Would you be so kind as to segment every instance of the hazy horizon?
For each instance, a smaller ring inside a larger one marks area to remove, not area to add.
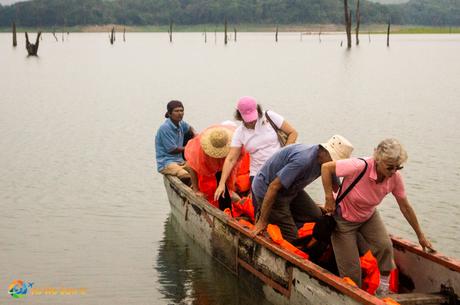
[[[368,1],[375,2],[376,2],[384,4],[388,4],[401,3],[407,2],[410,0],[370,0]],[[5,5],[9,5],[13,4],[17,2],[28,1],[33,1],[31,0],[0,0],[0,4]]]

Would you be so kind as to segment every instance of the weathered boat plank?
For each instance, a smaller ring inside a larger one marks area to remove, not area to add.
[[[412,293],[408,293],[404,294],[393,294],[389,296],[402,305],[429,305],[444,304],[448,304],[449,300],[447,296],[439,294]]]

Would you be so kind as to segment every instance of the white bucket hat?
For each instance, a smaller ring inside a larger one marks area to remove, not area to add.
[[[200,143],[203,150],[205,154],[211,157],[216,158],[223,158],[227,156],[230,150],[230,144],[232,137],[233,132],[229,129],[224,127],[211,127],[204,131],[201,136]]]
[[[337,161],[337,160],[350,158],[352,152],[354,148],[353,146],[347,139],[340,135],[335,135],[330,138],[328,142],[320,144],[320,145],[328,151],[333,161]]]

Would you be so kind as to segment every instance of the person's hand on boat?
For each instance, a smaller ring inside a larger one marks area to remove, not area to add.
[[[258,234],[266,228],[267,224],[262,221],[259,220],[255,225],[253,230],[250,234],[251,239],[252,238],[255,238]]]
[[[219,184],[214,194],[214,200],[218,201],[220,197],[225,198],[225,184]]]
[[[430,241],[426,238],[424,234],[422,234],[419,238],[419,242],[422,247],[422,248],[424,252],[428,252],[432,253],[437,251],[433,248],[433,247]]]

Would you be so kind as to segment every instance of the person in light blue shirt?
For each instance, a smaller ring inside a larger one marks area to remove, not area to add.
[[[350,157],[353,147],[350,142],[340,135],[334,135],[327,143],[309,146],[302,144],[295,144],[289,145],[280,150],[267,160],[254,178],[252,185],[252,191],[254,195],[253,201],[256,211],[260,206],[260,216],[251,235],[255,236],[263,230],[269,223],[278,225],[285,240],[291,242],[297,239],[298,235],[297,224],[302,224],[306,222],[315,222],[322,214],[321,210],[303,189],[321,175],[321,167],[323,163]]]
[[[160,127],[157,132],[155,139],[156,159],[158,172],[167,175],[173,175],[178,177],[182,180],[189,180],[190,176],[184,167],[185,164],[183,156],[184,146],[185,146],[184,139],[193,138],[195,134],[194,130],[187,122],[183,121],[184,111],[183,105],[180,101],[175,100],[168,102],[167,111],[165,115],[166,120]]]

